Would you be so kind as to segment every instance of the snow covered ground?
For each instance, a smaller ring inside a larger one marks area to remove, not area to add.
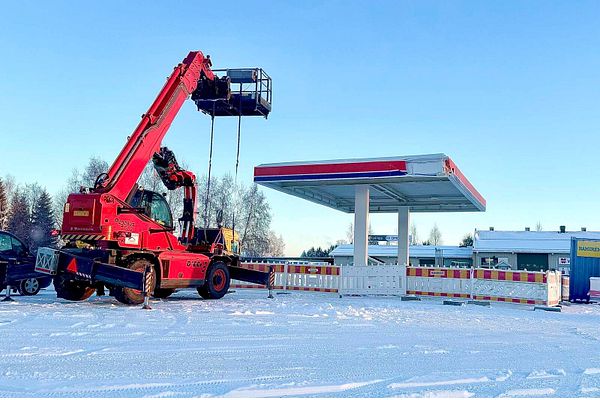
[[[441,305],[441,300],[402,302],[397,298],[339,298],[334,294],[295,293],[268,299],[263,291],[239,291],[217,301],[202,301],[194,291],[184,291],[165,301],[153,302],[153,310],[145,311],[137,307],[126,307],[105,296],[81,303],[70,303],[56,299],[53,291],[47,290],[35,297],[15,297],[17,303],[0,303],[0,396],[71,397],[215,396],[274,397],[426,396],[487,397],[600,396],[600,305],[576,305],[564,308],[562,313],[532,311],[530,306],[503,305],[454,307]]]

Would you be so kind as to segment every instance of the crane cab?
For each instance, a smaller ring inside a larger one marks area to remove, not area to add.
[[[142,210],[143,214],[149,217],[161,225],[168,229],[173,229],[174,227],[172,213],[169,204],[163,195],[149,190],[137,190],[132,197],[129,203],[132,207]]]

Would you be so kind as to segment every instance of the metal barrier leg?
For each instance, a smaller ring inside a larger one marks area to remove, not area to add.
[[[282,290],[278,291],[277,293],[278,295],[282,295],[291,294],[288,290],[288,286],[289,266],[288,262],[284,262],[283,265],[283,272],[281,276],[282,282],[281,281]]]
[[[11,294],[12,289],[10,284],[7,284],[6,289],[6,293],[5,297],[0,301],[5,302],[11,302],[16,300],[12,299]]]
[[[142,309],[151,310],[152,308],[149,304],[149,297],[146,293],[144,297],[144,301]]]
[[[273,289],[275,281],[275,277],[274,268],[275,267],[271,266],[269,268],[269,273],[268,292],[268,297],[269,299],[273,299],[274,298],[273,293]]]
[[[150,292],[149,291],[151,275],[151,269],[149,269],[153,267],[146,267],[146,269],[144,275],[144,288],[143,292],[144,296],[144,301],[142,309],[148,310],[152,309],[149,303]]]

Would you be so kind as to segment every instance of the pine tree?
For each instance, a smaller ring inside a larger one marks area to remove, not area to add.
[[[301,257],[328,257],[331,251],[333,251],[336,247],[336,245],[332,245],[327,248],[321,248],[320,246],[316,248],[314,246],[309,249],[302,252]]]
[[[472,247],[473,245],[473,236],[470,234],[466,234],[463,238],[459,246],[462,247]]]
[[[8,208],[8,198],[2,178],[0,178],[0,230],[7,230]]]
[[[45,247],[54,245],[56,241],[55,237],[51,234],[54,227],[54,217],[52,209],[52,199],[46,190],[42,188],[42,190],[35,204],[34,203],[31,219],[31,249],[35,251],[39,247]]]
[[[12,196],[10,210],[7,223],[7,230],[12,233],[24,242],[28,246],[30,246],[31,239],[30,235],[31,229],[31,221],[26,194],[21,189],[16,189]]]

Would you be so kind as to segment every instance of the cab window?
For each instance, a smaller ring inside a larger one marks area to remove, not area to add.
[[[170,209],[168,204],[164,198],[160,195],[156,193],[152,193],[151,212],[151,218],[153,219],[165,227],[172,228],[172,217]]]
[[[142,208],[145,214],[160,224],[168,228],[173,228],[173,222],[170,208],[163,196],[151,191],[137,191],[131,200],[131,204],[133,207]]]

